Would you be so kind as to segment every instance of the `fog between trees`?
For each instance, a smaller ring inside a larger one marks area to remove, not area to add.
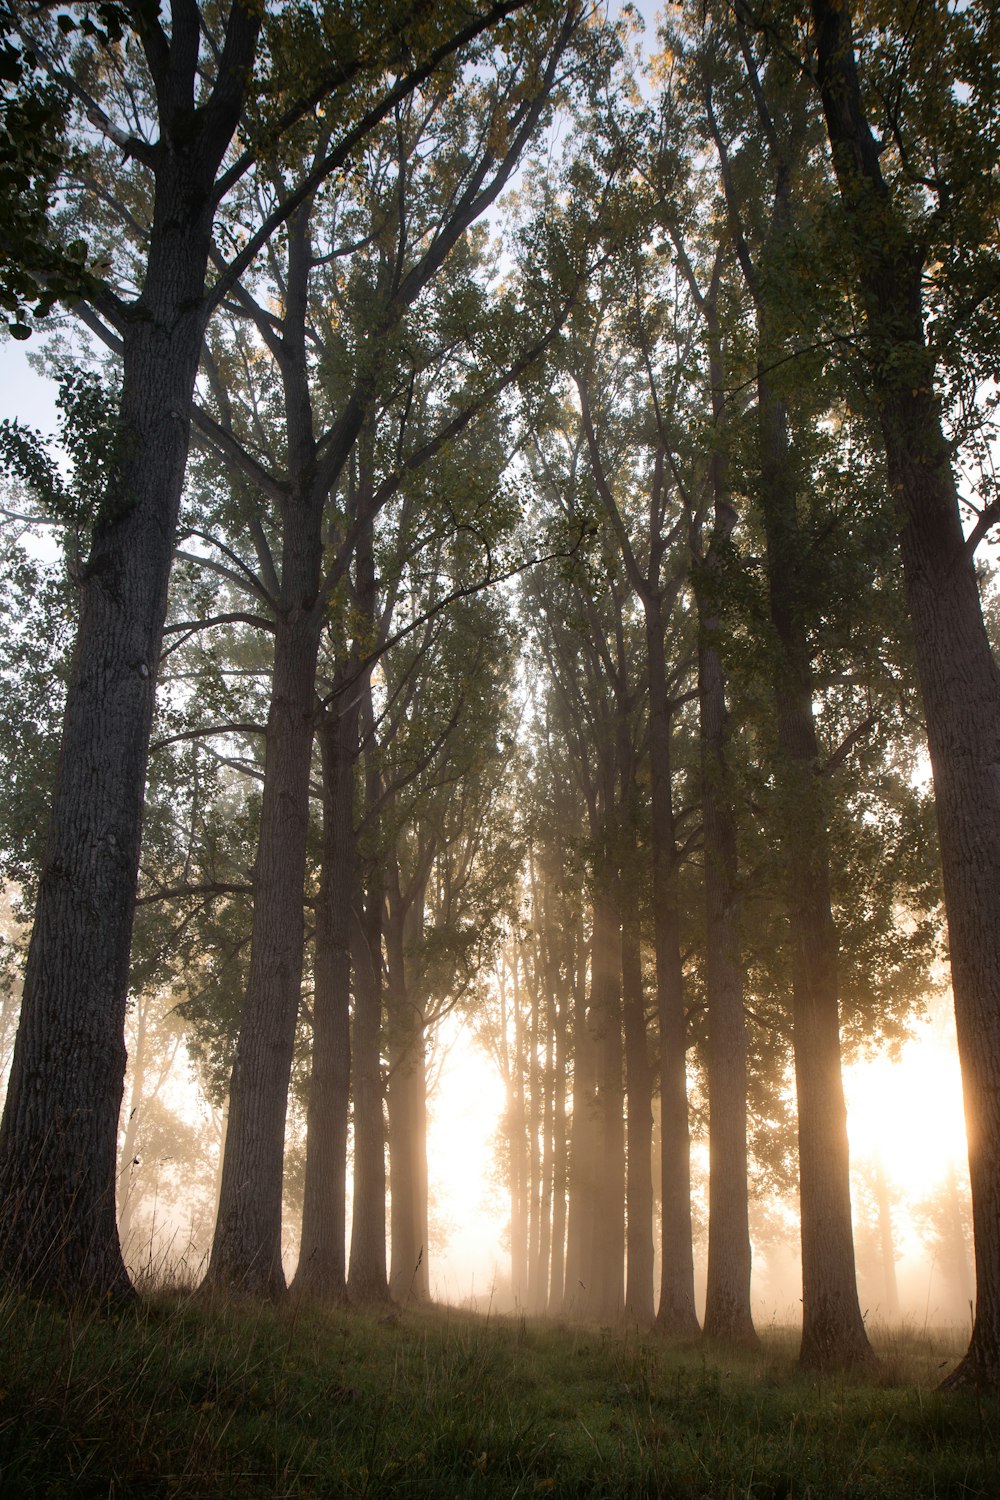
[[[658,1326],[665,1337],[754,1344],[751,1268],[801,1224],[802,1361],[820,1368],[871,1364],[865,1310],[897,1316],[892,1187],[874,1154],[852,1193],[843,1062],[901,1048],[949,955],[970,1142],[976,1309],[971,1347],[953,1380],[994,1384],[1000,1370],[1000,1166],[998,682],[988,631],[990,571],[977,552],[997,514],[991,465],[996,341],[996,19],[984,4],[905,19],[889,4],[852,24],[847,7],[672,9],[645,64],[629,13],[511,2],[487,6],[257,8],[11,12],[6,139],[36,135],[2,287],[14,335],[56,323],[61,452],[13,420],[0,427],[6,470],[3,855],[32,927],[0,1142],[0,1273],[34,1291],[134,1295],[121,1244],[153,1222],[144,1158],[171,1122],[170,1056],[189,1053],[212,1108],[179,1157],[167,1220],[207,1253],[207,1286],[230,1293],[390,1303],[431,1296],[436,1233],[426,1145],[436,1046],[461,1017],[507,1090],[496,1168],[509,1204],[510,1294],[528,1311]],[[971,1288],[957,1177],[920,1210],[954,1310]]]

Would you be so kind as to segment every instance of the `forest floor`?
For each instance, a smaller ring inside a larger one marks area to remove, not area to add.
[[[127,1314],[111,1317],[9,1297],[0,1303],[0,1496],[147,1497],[435,1497],[587,1497],[813,1497],[1000,1497],[1000,1405],[996,1396],[939,1393],[934,1387],[961,1352],[961,1336],[913,1330],[881,1335],[881,1369],[875,1378],[805,1377],[795,1367],[795,1337],[778,1329],[765,1334],[760,1355],[739,1357],[669,1347],[654,1335],[436,1309],[405,1311],[398,1317],[287,1306],[214,1305],[176,1294],[157,1294]]]

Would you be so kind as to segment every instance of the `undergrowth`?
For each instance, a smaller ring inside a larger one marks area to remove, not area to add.
[[[479,1316],[447,1309],[407,1311],[397,1318],[299,1306],[215,1304],[176,1294],[149,1295],[137,1309],[113,1317],[11,1297],[0,1302],[0,1496],[147,1497],[435,1497],[587,1497],[814,1497],[991,1497],[1000,1495],[1000,1411],[995,1397],[939,1393],[934,1387],[959,1351],[955,1338],[909,1332],[877,1335],[883,1362],[875,1378],[809,1378],[796,1371],[794,1339],[774,1329],[753,1357],[671,1348],[652,1335]]]

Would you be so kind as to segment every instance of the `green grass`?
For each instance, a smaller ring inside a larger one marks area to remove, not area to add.
[[[160,1294],[128,1314],[109,1318],[12,1298],[0,1305],[0,1496],[147,1497],[515,1497],[844,1497],[1000,1496],[1000,1413],[996,1398],[938,1393],[933,1387],[959,1351],[959,1340],[900,1334],[882,1338],[883,1365],[876,1380],[810,1379],[796,1373],[794,1339],[778,1330],[766,1336],[760,1356],[741,1359],[669,1348],[654,1337],[437,1310],[405,1313],[394,1325],[366,1313],[201,1303],[186,1296]]]

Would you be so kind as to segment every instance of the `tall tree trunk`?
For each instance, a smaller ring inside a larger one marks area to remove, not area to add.
[[[850,5],[812,0],[819,82],[844,214],[857,249],[859,282],[866,315],[872,387],[877,395],[891,493],[901,510],[900,538],[905,589],[913,631],[934,781],[958,1037],[968,1129],[976,1271],[976,1315],[968,1354],[947,1383],[1000,1384],[1000,775],[1000,676],[987,639],[971,553],[965,544],[949,445],[943,432],[933,357],[925,343],[922,301],[923,247],[911,238],[907,211],[893,203],[864,108],[854,51]]]
[[[399,1303],[430,1301],[427,1191],[426,1118],[426,1040],[421,1016],[414,1015],[408,1027],[389,1017],[389,1078],[387,1091],[391,1202],[390,1233],[391,1256],[389,1285],[392,1298]]]
[[[515,949],[511,991],[514,1025],[514,1044],[509,1091],[509,1143],[511,1166],[511,1254],[512,1290],[515,1306],[520,1309],[525,1308],[528,1290],[528,1248],[529,1224],[528,1172],[526,1134],[524,1030],[521,1006],[521,991],[519,975],[520,955]]]
[[[569,1151],[566,1098],[569,1055],[567,1022],[572,990],[572,942],[570,933],[565,968],[558,967],[556,982],[554,1072],[552,1081],[553,1097],[553,1198],[551,1267],[548,1312],[562,1311],[565,1294],[566,1270],[566,1227]]]
[[[822,1368],[866,1364],[873,1359],[858,1303],[851,1212],[847,1115],[843,1088],[839,1025],[838,940],[831,904],[828,825],[821,784],[818,779],[819,749],[814,720],[812,671],[799,579],[802,549],[784,403],[775,394],[766,373],[773,351],[768,342],[766,314],[761,310],[758,391],[761,450],[761,502],[764,514],[771,616],[778,644],[773,660],[778,742],[777,772],[787,909],[790,920],[794,1053],[798,1123],[803,1291],[802,1364]]]
[[[355,768],[358,750],[358,710],[356,704],[339,710],[336,701],[322,714],[318,729],[323,779],[323,839],[320,887],[315,919],[313,1034],[307,1114],[306,1157],[300,1256],[291,1290],[298,1295],[340,1302],[346,1298],[346,1199],[350,1072],[350,1043],[351,917],[356,875],[353,820]]]
[[[255,868],[250,967],[230,1088],[229,1122],[219,1209],[207,1283],[255,1295],[280,1295],[286,1288],[281,1256],[281,1203],[287,1099],[301,991],[304,938],[303,900],[309,823],[315,680],[323,611],[320,600],[323,552],[322,523],[327,494],[318,483],[306,331],[312,249],[307,204],[289,220],[285,307],[280,360],[291,487],[284,509],[281,568],[260,822]]]
[[[526,1116],[528,1148],[529,1217],[528,1230],[528,1287],[526,1301],[529,1312],[536,1314],[544,1310],[547,1267],[543,1273],[541,1264],[542,1214],[542,1099],[544,1088],[540,1055],[540,1029],[542,990],[543,986],[537,929],[538,917],[536,907],[533,972],[529,976],[528,994],[530,1009],[530,1026],[526,1074],[528,1093]]]
[[[737,866],[736,826],[726,765],[727,713],[721,660],[711,641],[714,621],[703,618],[699,654],[699,693],[701,714],[703,835],[705,848],[706,972],[709,1036],[708,1054],[709,1132],[709,1244],[704,1333],[707,1338],[728,1343],[755,1345],[757,1341],[750,1306],[751,1258],[748,1199],[747,1110],[747,1041],[740,947],[741,902]]]
[[[282,591],[292,596],[286,612],[278,617],[267,736],[260,830],[254,878],[254,912],[250,970],[229,1094],[229,1119],[219,1210],[207,1280],[208,1286],[231,1288],[247,1295],[279,1296],[286,1288],[281,1256],[281,1197],[287,1100],[301,987],[304,941],[304,898],[315,677],[320,618],[315,606],[320,560],[319,529],[312,515],[304,515],[300,548],[288,548]],[[303,577],[297,589],[291,580],[299,563]]]
[[[638,895],[623,878],[624,899],[622,914],[621,954],[627,1109],[627,1224],[625,1313],[628,1320],[644,1328],[654,1323],[654,1266],[652,1152],[652,1071],[649,1060],[641,956]]]
[[[597,1176],[594,1225],[595,1285],[591,1302],[594,1314],[605,1322],[619,1319],[624,1303],[625,1195],[625,1154],[620,966],[621,953],[620,922],[617,899],[617,876],[607,850],[600,852],[594,878],[590,1027],[597,1060]]]
[[[700,1332],[695,1311],[690,1169],[690,1136],[686,1070],[686,1027],[677,889],[677,861],[672,803],[671,716],[664,649],[664,626],[658,601],[651,596],[644,598],[649,685],[650,751],[652,790],[654,939],[660,1036],[662,1233],[661,1289],[656,1323],[661,1332],[676,1338],[694,1338]]]
[[[576,956],[573,1001],[573,1069],[566,1268],[564,1312],[570,1316],[584,1316],[589,1310],[594,1289],[594,1266],[592,1228],[597,1208],[595,1192],[596,1110],[596,1050],[587,1025],[586,1002],[586,946],[582,920],[578,920],[575,941]]]
[[[747,1131],[747,1039],[741,955],[741,914],[736,813],[728,764],[729,728],[725,675],[719,648],[721,625],[716,595],[723,555],[736,521],[730,493],[724,359],[717,303],[721,252],[708,294],[700,300],[708,337],[714,432],[711,471],[714,516],[709,546],[694,575],[699,632],[698,669],[706,927],[706,985],[708,1012],[709,1178],[709,1236],[704,1337],[734,1345],[757,1345],[751,1310],[751,1247],[749,1229]]]
[[[963,1309],[973,1309],[975,1288],[968,1257],[966,1232],[963,1212],[954,1166],[949,1166],[945,1187],[946,1203],[946,1219],[945,1234],[949,1255],[954,1267],[954,1276],[957,1283]]]
[[[541,1127],[541,1178],[536,1286],[534,1299],[536,1312],[543,1315],[549,1306],[552,1241],[554,1152],[555,1034],[558,1001],[552,981],[551,965],[546,961],[544,992],[546,1010],[546,1029],[544,1063],[540,1069],[540,1080],[543,1096]],[[548,932],[545,944],[548,950]]]
[[[352,1302],[386,1302],[389,1297],[386,1261],[386,1205],[384,1095],[381,1062],[383,873],[380,866],[371,874],[362,910],[355,913],[352,937],[355,983],[355,1007],[353,1041],[354,1081],[354,1187],[348,1289]]]
[[[391,1200],[390,1236],[391,1254],[389,1286],[393,1299],[401,1303],[430,1300],[428,1229],[426,1138],[426,1042],[423,1013],[410,994],[406,950],[418,939],[423,926],[423,896],[421,892],[404,905],[400,889],[398,865],[393,861],[389,880],[385,938],[387,979],[387,1035],[389,1070],[387,1094]]]
[[[803,552],[795,478],[789,444],[787,408],[770,375],[785,357],[783,281],[788,241],[793,232],[792,163],[786,155],[748,52],[744,53],[774,183],[772,211],[755,264],[745,236],[726,151],[709,100],[706,107],[719,154],[736,251],[757,314],[757,386],[761,508],[765,528],[770,614],[776,643],[771,657],[777,731],[776,777],[786,905],[791,941],[793,1036],[798,1123],[803,1290],[802,1364],[822,1368],[869,1364],[874,1359],[858,1305],[851,1213],[847,1124],[841,1066],[839,1023],[838,939],[831,904],[828,822],[819,770],[807,609],[801,578]]]
[[[225,62],[210,110],[193,121],[190,102],[197,49],[173,48],[163,94],[170,99],[156,154],[150,247],[142,289],[124,324],[118,473],[98,515],[81,584],[79,624],[63,724],[60,756],[27,966],[18,1032],[0,1135],[0,1276],[38,1291],[118,1297],[131,1294],[117,1233],[115,1192],[118,1125],[126,1060],[123,1036],[148,749],[171,561],[189,442],[191,399],[208,311],[204,283],[215,207],[214,177],[240,117],[261,20],[261,13],[233,4]]]

